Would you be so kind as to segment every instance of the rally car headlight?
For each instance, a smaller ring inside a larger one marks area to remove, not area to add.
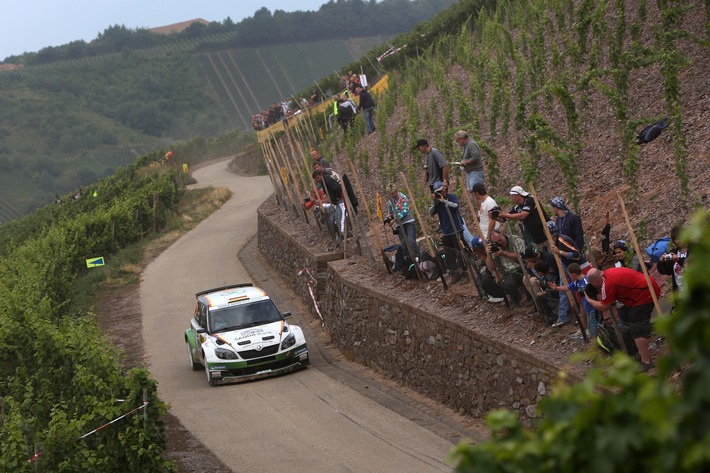
[[[284,340],[281,345],[281,349],[284,350],[289,348],[296,344],[296,339],[294,333],[290,333]]]
[[[215,354],[218,358],[223,359],[238,359],[238,358],[237,354],[230,350],[223,348],[215,348]]]

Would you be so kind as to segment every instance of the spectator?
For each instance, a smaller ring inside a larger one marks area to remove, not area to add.
[[[651,317],[654,307],[653,297],[643,274],[629,268],[619,267],[603,271],[593,268],[587,275],[587,282],[601,291],[600,300],[592,299],[589,295],[585,295],[586,300],[597,310],[602,311],[608,310],[617,301],[624,305],[619,310],[620,321],[629,326],[641,359],[641,370],[645,372],[655,366],[650,358],[649,341],[651,334]],[[651,279],[652,288],[656,296],[660,296],[660,289],[655,280]]]
[[[409,209],[409,199],[406,195],[399,191],[397,187],[394,183],[389,183],[386,188],[387,194],[389,195],[388,206],[388,216],[385,221],[393,228],[399,239],[401,246],[406,255],[410,247],[413,254],[409,254],[411,261],[415,261],[420,252],[417,242],[416,229],[416,223],[414,218]]]
[[[553,213],[556,217],[555,223],[559,234],[568,236],[573,240],[579,250],[583,251],[585,246],[584,232],[581,219],[578,215],[568,209],[567,205],[564,199],[560,197],[554,197],[550,202]]]
[[[524,236],[526,244],[532,243],[540,249],[544,249],[548,246],[547,239],[543,226],[549,219],[543,209],[544,221],[541,219],[536,207],[535,200],[532,195],[519,186],[514,186],[510,191],[511,198],[515,205],[509,213],[500,212],[497,218],[490,214],[494,218],[499,221],[514,220],[521,222]]]
[[[479,205],[478,216],[481,229],[484,234],[484,239],[488,241],[488,236],[493,229],[500,229],[500,223],[489,217],[489,212],[499,207],[493,198],[487,194],[487,190],[484,184],[478,181],[471,189],[474,197],[475,202]]]
[[[532,269],[532,274],[528,279],[529,288],[536,305],[542,313],[541,314],[546,325],[550,325],[556,317],[556,310],[558,306],[560,297],[559,293],[551,289],[549,284],[553,284],[558,278],[557,272],[551,271],[552,267],[544,260],[540,260],[535,263]]]
[[[505,302],[504,298],[505,294],[502,289],[498,284],[492,272],[485,265],[480,265],[476,264],[475,267],[478,272],[481,283],[481,286],[489,302],[494,303]],[[475,261],[486,261],[485,242],[478,237],[474,237],[469,245],[475,257]]]
[[[328,161],[323,157],[318,149],[314,147],[310,151],[310,155],[313,161],[316,162],[320,163],[324,169],[327,169],[331,167]]]
[[[415,149],[425,156],[424,160],[425,180],[429,186],[431,192],[434,193],[434,183],[441,182],[448,186],[449,182],[449,167],[447,162],[440,151],[430,145],[426,139],[419,139],[415,145]]]
[[[334,205],[338,223],[335,236],[336,242],[340,243],[342,237],[345,233],[345,210],[344,201],[342,195],[342,186],[334,179],[324,174],[322,171],[316,170],[312,174],[318,188],[322,189],[327,196],[329,203]]]
[[[508,235],[503,233],[499,230],[493,230],[490,235],[486,265],[491,272],[496,271],[496,262],[499,262],[502,274],[501,283],[500,285],[508,297],[509,304],[512,309],[520,304],[521,296],[519,291],[523,280],[523,273],[519,263],[519,253],[523,252],[525,248],[523,241],[520,237],[513,235]]]
[[[567,268],[570,277],[570,281],[568,285],[564,286],[557,285],[553,283],[549,283],[550,288],[555,291],[567,292],[571,292],[575,293],[576,297],[580,298],[587,317],[587,323],[588,337],[596,337],[598,332],[598,327],[599,319],[594,308],[583,296],[588,285],[586,277],[582,272],[580,265],[576,263],[571,263]]]
[[[671,242],[672,243],[667,252],[661,256],[660,260],[657,264],[657,269],[660,274],[669,275],[672,277],[672,287],[674,292],[678,291],[683,286],[683,274],[686,262],[689,257],[690,252],[690,248],[679,239],[682,230],[682,226],[674,226],[671,230],[670,234]]]
[[[616,240],[612,245],[615,260],[614,267],[627,267],[640,272],[642,271],[638,257],[632,247],[624,240]]]
[[[459,240],[465,247],[466,243],[464,240],[462,222],[459,211],[459,201],[455,194],[448,193],[448,186],[440,181],[433,184],[433,202],[429,210],[431,216],[437,215],[439,219],[439,226],[437,233],[442,242],[442,246],[447,250],[445,254],[447,267],[454,272],[451,283],[454,284],[464,277],[465,271],[465,265]]]
[[[369,134],[373,133],[376,129],[373,118],[374,114],[375,103],[373,99],[369,93],[363,87],[360,86],[356,89],[359,96],[359,104],[358,109],[363,111],[364,118],[366,126],[367,132]]]
[[[460,130],[453,135],[455,141],[463,150],[462,157],[460,163],[463,170],[466,174],[466,189],[471,192],[475,183],[484,183],[484,168],[479,145],[475,141],[471,139],[466,131]]]
[[[336,171],[331,168],[324,168],[322,162],[318,161],[314,161],[313,166],[314,171],[318,170],[322,172],[326,176],[333,178],[336,182],[342,186],[342,179]]]
[[[338,99],[337,117],[345,135],[347,136],[348,130],[352,127],[357,111],[356,105],[344,94],[341,98]]]

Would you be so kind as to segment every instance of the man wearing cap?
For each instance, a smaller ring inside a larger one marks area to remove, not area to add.
[[[520,221],[524,231],[523,233],[527,244],[532,243],[539,248],[542,249],[547,247],[547,239],[543,227],[548,218],[545,214],[545,221],[541,220],[540,216],[535,204],[535,200],[532,195],[519,186],[514,186],[510,191],[510,195],[512,200],[515,205],[509,213],[500,212],[496,218],[492,213],[490,216],[498,221],[504,222],[507,220],[513,220]]]
[[[479,145],[473,140],[469,136],[465,130],[460,130],[453,134],[454,141],[463,149],[462,157],[460,163],[463,170],[466,174],[466,187],[470,193],[475,183],[484,183],[484,168]]]
[[[416,143],[415,147],[419,152],[425,156],[425,180],[429,186],[432,193],[434,192],[433,186],[437,181],[444,183],[448,186],[449,172],[448,163],[440,151],[430,145],[426,139],[419,139]]]
[[[454,284],[460,280],[464,275],[464,268],[465,268],[459,240],[465,247],[466,243],[463,236],[463,223],[459,211],[459,201],[455,194],[448,193],[448,186],[440,181],[433,183],[433,202],[429,209],[430,215],[437,215],[439,219],[439,226],[437,233],[441,240],[443,247],[448,248],[446,265],[454,271],[451,283]]]
[[[649,340],[651,333],[651,317],[654,307],[653,298],[644,274],[640,273],[629,268],[611,268],[604,271],[593,268],[587,274],[587,282],[600,290],[600,301],[585,294],[587,300],[595,309],[603,312],[611,308],[617,300],[624,305],[619,310],[619,316],[622,322],[629,326],[640,356],[642,371],[646,371],[654,366],[650,359]],[[651,283],[656,296],[660,296],[660,288],[655,280],[651,278]]]

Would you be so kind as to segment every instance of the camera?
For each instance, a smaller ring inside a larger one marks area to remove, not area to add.
[[[443,197],[443,193],[441,191],[438,191],[434,192],[435,197],[437,198],[441,198]]]
[[[398,227],[394,227],[392,231],[393,235],[398,235],[400,231],[400,228]]]
[[[499,206],[494,206],[490,211],[491,216],[495,219],[496,218],[498,218],[502,210]]]
[[[493,253],[495,253],[502,250],[499,244],[495,242],[491,242],[490,245],[491,249],[489,250]]]
[[[673,256],[672,254],[664,254],[666,255],[662,255],[660,259],[662,261],[671,261]]]
[[[391,216],[387,216],[383,221],[384,224],[388,224],[394,220],[395,219]]]

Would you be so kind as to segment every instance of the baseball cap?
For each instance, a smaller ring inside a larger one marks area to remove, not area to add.
[[[510,191],[510,195],[516,195],[514,194],[520,195],[524,197],[526,197],[530,195],[528,192],[524,191],[522,187],[520,186],[513,186]]]
[[[441,181],[437,181],[433,184],[432,188],[434,192],[436,192],[440,190],[444,187],[443,183]]]
[[[475,249],[476,248],[483,248],[484,246],[484,244],[480,237],[474,237],[471,241],[470,246]]]

